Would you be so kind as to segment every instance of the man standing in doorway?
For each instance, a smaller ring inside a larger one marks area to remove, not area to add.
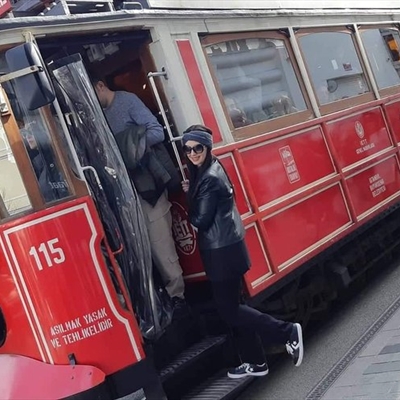
[[[152,258],[164,282],[167,291],[173,302],[174,314],[185,309],[184,290],[184,282],[181,268],[172,235],[172,218],[170,210],[171,204],[168,200],[166,191],[164,191],[153,206],[139,195],[141,204],[145,217],[151,245]],[[149,148],[164,141],[164,131],[153,114],[135,94],[124,91],[113,91],[100,79],[92,79],[92,82],[108,123],[114,136],[132,126],[144,126],[146,130],[146,141]]]

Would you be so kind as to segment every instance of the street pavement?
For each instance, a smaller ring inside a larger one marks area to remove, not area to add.
[[[355,344],[321,381],[308,396],[307,400],[316,399],[327,400],[344,399],[367,400],[378,400],[400,399],[400,297],[382,315],[360,338]]]
[[[289,356],[283,356],[280,361],[270,367],[270,376],[258,379],[241,395],[238,400],[331,400],[338,399],[373,400],[400,399],[400,269],[399,264],[384,268],[381,274],[373,278],[370,284],[349,302],[341,303],[327,319],[307,331],[305,337],[305,360],[300,368],[294,368]],[[143,400],[143,391],[127,397],[123,400]]]

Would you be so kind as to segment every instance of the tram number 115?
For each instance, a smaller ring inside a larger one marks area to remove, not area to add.
[[[55,264],[62,264],[65,260],[65,256],[64,252],[60,247],[56,247],[56,245],[59,241],[58,237],[45,242],[40,244],[39,247],[32,246],[28,254],[35,259],[36,264],[39,271],[43,270],[43,265],[39,253],[42,253],[47,264],[47,267],[51,267]]]

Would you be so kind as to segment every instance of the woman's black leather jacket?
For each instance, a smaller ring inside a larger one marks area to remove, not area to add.
[[[217,159],[214,159],[209,168],[205,171],[196,184],[190,201],[189,216],[191,224],[198,228],[199,249],[216,249],[231,245],[238,242],[244,238],[245,232],[243,224],[239,213],[235,205],[233,188],[223,168]]]

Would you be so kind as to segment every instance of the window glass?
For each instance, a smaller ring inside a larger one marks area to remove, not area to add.
[[[213,68],[216,77],[234,128],[238,128],[304,110],[306,106],[301,90],[288,53],[283,40],[279,40],[260,38],[227,41],[206,46],[206,52]]]
[[[8,82],[4,87],[8,97],[23,140],[39,185],[40,190],[43,198],[46,203],[56,201],[70,195],[68,183],[56,157],[51,137],[58,133],[53,131],[51,135],[43,113],[40,109],[32,111],[25,109],[22,103],[18,101],[18,97],[12,83]]]
[[[30,204],[29,199],[16,164],[4,130],[0,120],[0,196],[9,215],[24,211],[30,208]]]
[[[361,32],[362,39],[370,65],[374,75],[378,88],[382,89],[398,85],[400,85],[400,42],[399,31],[392,29],[371,29]]]
[[[331,103],[339,100],[354,97],[366,93],[370,90],[355,48],[351,35],[343,32],[323,32],[308,34],[300,37],[299,40],[300,45],[316,95],[321,105]]]

